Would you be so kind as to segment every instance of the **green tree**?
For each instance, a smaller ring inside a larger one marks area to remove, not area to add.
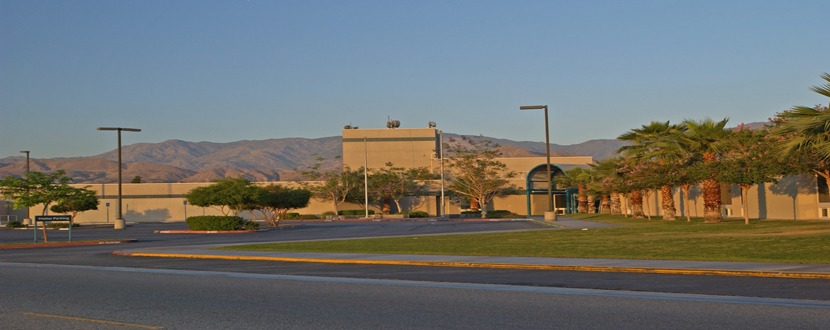
[[[143,178],[140,176],[135,176],[131,179],[130,183],[141,183],[143,182]]]
[[[730,139],[723,141],[724,154],[721,160],[712,164],[718,168],[714,170],[719,182],[736,184],[741,188],[742,206],[745,224],[749,224],[748,209],[748,190],[754,185],[769,182],[776,182],[785,171],[785,167],[774,153],[775,145],[778,141],[775,137],[771,137],[766,130],[753,130],[743,125],[739,125]]]
[[[245,210],[251,210],[256,203],[258,195],[258,188],[250,181],[241,177],[236,178],[226,178],[212,181],[215,182],[208,186],[198,187],[193,189],[184,196],[191,205],[203,207],[213,207],[219,210],[226,216],[232,214],[236,217],[241,212]]]
[[[370,199],[376,202],[380,207],[382,214],[390,214],[391,203],[395,203],[398,212],[404,212],[401,206],[401,200],[409,195],[414,195],[426,188],[422,180],[430,179],[431,175],[426,167],[412,168],[408,169],[400,167],[394,167],[392,163],[385,163],[386,167],[376,170],[369,174],[368,179],[369,193]]]
[[[266,218],[270,225],[274,227],[278,226],[279,222],[285,219],[286,214],[291,210],[308,207],[312,193],[306,189],[289,188],[274,184],[261,188],[258,195],[257,202],[259,207],[267,211],[268,216]]]
[[[708,118],[700,121],[689,120],[683,121],[688,129],[684,137],[686,139],[690,153],[694,155],[692,158],[700,159],[704,164],[709,165],[718,161],[724,149],[722,141],[727,140],[732,132],[724,127],[729,122],[727,118],[716,122]],[[721,186],[717,179],[717,173],[713,172],[708,172],[701,183],[704,203],[704,221],[707,223],[717,223],[722,221],[721,206]],[[716,167],[706,166],[709,170],[716,170]]]
[[[51,204],[55,202],[63,199],[71,193],[73,188],[68,185],[71,179],[65,175],[65,171],[59,170],[50,174],[46,174],[39,172],[30,172],[23,178],[13,177],[9,176],[0,181],[0,194],[12,200],[14,209],[33,207],[39,205],[43,206],[41,214],[45,215]],[[43,231],[44,242],[48,242],[48,238],[45,225]]]
[[[56,200],[56,204],[51,206],[50,211],[58,213],[70,213],[73,219],[76,217],[78,213],[90,210],[98,210],[99,201],[95,191],[84,188],[80,188],[68,187],[64,196]]]
[[[312,197],[322,200],[332,201],[333,212],[337,213],[339,205],[347,201],[359,201],[358,195],[362,196],[363,192],[363,176],[362,168],[360,171],[352,170],[348,167],[339,172],[323,172],[319,170],[323,159],[318,159],[317,164],[310,169],[302,172],[303,176],[312,181],[317,181],[312,183],[306,182],[303,183],[304,188],[312,192]]]
[[[445,161],[450,173],[448,188],[457,194],[470,199],[471,207],[477,204],[481,212],[482,218],[486,217],[487,204],[496,196],[512,190],[509,179],[514,177],[516,173],[507,169],[506,165],[495,158],[501,156],[499,145],[484,139],[474,139],[462,137],[460,141],[456,139],[450,139],[449,143],[444,143],[444,149],[446,153]]]
[[[773,121],[773,133],[779,136],[782,141],[778,149],[780,159],[789,159],[795,172],[806,173],[811,172],[823,177],[830,187],[830,104],[826,106],[820,104],[812,107],[802,106],[796,106],[789,110],[777,114]],[[810,88],[815,92],[830,99],[830,74],[824,73],[821,77],[826,83],[820,86]]]

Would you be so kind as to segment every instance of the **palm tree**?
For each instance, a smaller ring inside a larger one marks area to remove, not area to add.
[[[719,158],[721,151],[721,141],[726,140],[732,131],[725,129],[728,118],[716,122],[708,118],[700,121],[686,120],[684,123],[688,129],[685,135],[685,138],[691,153],[700,157],[703,163],[710,164],[716,162]],[[721,188],[720,184],[716,179],[716,173],[707,173],[706,177],[702,182],[702,187],[704,206],[704,221],[707,223],[717,223],[722,221],[721,206]]]
[[[567,181],[562,183],[577,188],[577,213],[588,213],[588,204],[587,185],[592,180],[590,171],[577,167],[570,170],[566,171],[566,176],[560,178]]]
[[[683,143],[684,134],[687,129],[685,125],[672,125],[669,121],[663,122],[652,121],[651,123],[638,129],[634,129],[618,137],[619,140],[626,141],[631,144],[622,147],[617,151],[637,161],[650,164],[655,170],[652,181],[660,187],[663,220],[676,220],[676,211],[672,189],[678,182],[677,175],[673,175],[680,164],[687,154],[686,147]]]
[[[784,140],[779,151],[782,158],[795,159],[800,159],[802,167],[795,170],[799,172],[813,172],[825,178],[825,182],[830,186],[830,103],[828,106],[818,105],[812,107],[798,106],[778,114],[773,124],[773,131]],[[810,89],[830,99],[830,74],[825,73],[820,77],[827,82],[821,86],[815,86]]]
[[[607,208],[609,214],[622,214],[622,208],[620,194],[620,173],[619,175],[620,162],[620,158],[609,158],[590,165],[595,179],[591,189],[598,191],[603,197],[608,196],[610,200],[608,200],[608,207],[603,207],[603,214]],[[605,205],[605,199],[602,204]]]

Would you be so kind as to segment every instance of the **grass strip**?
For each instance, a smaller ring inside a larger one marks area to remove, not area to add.
[[[588,220],[616,224],[616,227],[584,230],[536,230],[532,231],[478,234],[461,234],[322,241],[254,244],[219,248],[225,250],[290,252],[331,252],[385,254],[427,254],[442,255],[592,258],[663,260],[739,261],[829,264],[830,260],[830,222],[759,220],[745,226],[742,219],[726,221],[718,224],[704,224],[701,219],[671,221],[635,219],[618,216],[583,216],[578,217]]]

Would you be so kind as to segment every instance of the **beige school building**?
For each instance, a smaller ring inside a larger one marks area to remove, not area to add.
[[[441,131],[432,128],[342,129],[343,166],[351,168],[383,168],[388,163],[405,168],[426,167],[434,174],[440,175],[442,168],[441,146],[443,140]],[[830,194],[819,184],[821,179],[813,175],[802,175],[783,178],[779,183],[758,185],[750,188],[748,201],[742,201],[739,187],[724,185],[722,195],[724,217],[743,218],[742,205],[747,202],[750,218],[798,220],[830,220]],[[184,197],[191,189],[212,183],[122,183],[123,218],[128,222],[170,222],[183,221],[187,216],[222,214],[216,209],[188,205]],[[516,189],[516,194],[496,197],[488,206],[488,210],[507,210],[520,215],[541,215],[548,209],[546,157],[515,157],[498,159],[518,174],[511,182]],[[434,216],[459,214],[470,206],[468,201],[453,199],[442,193],[442,180],[430,181],[428,191],[406,198],[402,204],[402,209],[394,212],[418,210],[425,211]],[[74,184],[97,191],[100,202],[98,210],[81,212],[74,221],[78,223],[112,223],[117,217],[118,184]],[[586,167],[594,161],[591,156],[572,156],[568,157],[551,157],[551,170],[554,177],[576,166]],[[553,206],[561,214],[575,211],[575,190],[554,185]],[[26,209],[14,210],[9,201],[0,201],[0,222],[26,218]],[[334,209],[330,201],[312,199],[309,207],[295,211],[303,214],[321,214]],[[703,204],[699,186],[690,191],[690,213],[692,217],[703,216]],[[660,199],[657,192],[653,192],[644,206],[652,216],[660,216]],[[676,188],[674,196],[678,216],[685,216],[686,197]],[[348,204],[339,205],[338,210],[362,209],[362,205]],[[274,184],[296,186],[296,182],[258,182],[262,185]],[[31,216],[39,214],[42,207],[31,208]],[[441,210],[441,195],[444,195],[444,210]]]

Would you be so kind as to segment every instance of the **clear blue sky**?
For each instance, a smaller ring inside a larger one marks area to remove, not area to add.
[[[294,137],[316,138],[339,135],[346,123],[366,128],[384,128],[387,116],[401,121],[403,127],[424,127],[432,120],[445,132],[544,142],[543,112],[517,110],[520,105],[549,104],[551,111],[551,143],[569,144],[616,136],[651,121],[730,117],[730,124],[762,121],[795,105],[811,105],[828,102],[808,89],[823,82],[818,75],[830,71],[830,36],[827,25],[830,1],[728,1],[460,1],[358,1],[234,1],[2,0],[0,4],[0,158],[20,155],[19,150],[31,150],[33,158],[89,156],[112,150],[116,145],[116,133],[95,131],[98,126],[140,127],[142,133],[124,133],[123,144],[172,140],[223,142]]]

